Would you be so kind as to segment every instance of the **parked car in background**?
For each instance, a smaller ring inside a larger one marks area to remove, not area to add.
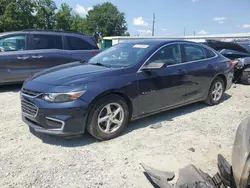
[[[5,33],[0,33],[0,84],[5,84],[22,82],[29,77],[35,73],[48,68],[59,65],[68,63],[74,61],[81,61],[87,60],[95,55],[100,52],[96,43],[93,37],[89,36],[79,33],[58,31],[38,30],[26,30],[22,31]]]
[[[227,42],[218,41],[214,40],[209,40],[205,43],[209,46],[220,52],[222,55],[232,60],[233,60],[234,66],[234,82],[240,82],[247,85],[250,85],[250,41]]]
[[[86,128],[95,138],[102,140],[112,139],[122,133],[129,121],[147,116],[163,111],[200,101],[204,101],[211,105],[217,105],[222,99],[223,93],[231,87],[233,75],[233,67],[229,59],[221,55],[205,45],[184,41],[148,40],[141,40],[122,43],[114,46],[98,54],[85,63],[78,62],[51,68],[36,74],[25,82],[21,91],[21,101],[23,121],[27,123],[34,131],[54,135],[76,135],[84,133]]]

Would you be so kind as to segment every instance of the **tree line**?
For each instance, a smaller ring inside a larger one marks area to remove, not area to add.
[[[129,36],[129,33],[127,31],[127,25],[124,13],[119,11],[118,8],[111,3],[107,2],[102,4],[98,4],[94,5],[92,10],[89,10],[87,16],[83,17],[72,9],[67,3],[62,3],[58,8],[54,0],[0,0],[0,32],[17,31],[27,29],[45,29],[54,30],[75,31],[84,33],[88,35],[95,35],[100,34],[103,36]]]

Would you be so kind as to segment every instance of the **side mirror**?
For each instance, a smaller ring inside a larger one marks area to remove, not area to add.
[[[165,67],[165,63],[159,63],[161,62],[156,63],[152,62],[152,63],[147,64],[149,65],[144,65],[141,70],[145,71],[149,70],[153,70],[160,69],[164,67]]]

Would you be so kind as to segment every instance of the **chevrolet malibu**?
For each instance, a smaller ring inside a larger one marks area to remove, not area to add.
[[[211,105],[219,104],[222,99],[224,92],[230,88],[232,84],[233,72],[233,66],[229,59],[226,58],[207,46],[193,42],[172,40],[141,40],[139,41],[126,42],[114,46],[97,55],[86,62],[76,62],[51,68],[38,73],[29,78],[23,85],[21,92],[21,104],[23,121],[34,131],[51,135],[68,136],[83,134],[86,130],[97,139],[102,140],[111,139],[121,134],[130,121],[157,113],[163,111],[194,103],[199,101],[203,101]]]

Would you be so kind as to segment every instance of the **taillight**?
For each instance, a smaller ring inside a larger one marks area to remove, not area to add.
[[[98,51],[94,51],[93,54],[94,55],[96,55],[101,52]]]
[[[233,68],[234,67],[237,65],[238,61],[239,60],[233,60],[235,61],[230,61],[230,62]]]

